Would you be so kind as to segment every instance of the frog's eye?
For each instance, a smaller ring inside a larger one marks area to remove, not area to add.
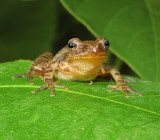
[[[109,45],[109,41],[106,40],[104,43],[106,47],[107,45],[109,48],[110,43]]]
[[[69,48],[72,48],[76,45],[72,42],[68,43]]]

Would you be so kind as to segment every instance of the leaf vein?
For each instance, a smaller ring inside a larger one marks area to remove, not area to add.
[[[77,94],[88,96],[94,98],[105,100],[115,103],[123,105],[134,108],[140,110],[142,110],[149,113],[159,115],[160,117],[160,113],[152,111],[147,109],[132,105],[128,104],[127,104],[123,102],[118,101],[107,98],[97,96],[84,93],[73,91],[69,90],[57,89],[58,90],[64,91]]]
[[[104,100],[118,104],[124,105],[130,107],[140,110],[153,114],[159,115],[160,117],[160,113],[153,111],[143,108],[140,108],[142,107],[132,105],[122,102],[111,99],[98,96],[88,94],[80,92],[70,90],[64,89],[60,89],[56,88],[56,90],[68,92],[70,93],[82,95],[90,97],[99,99]],[[0,88],[7,87],[30,87],[30,88],[34,87],[38,88],[40,86],[28,85],[1,85]]]

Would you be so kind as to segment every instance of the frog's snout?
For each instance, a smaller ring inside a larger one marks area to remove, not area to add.
[[[101,43],[100,43],[96,46],[91,47],[91,51],[93,52],[106,51],[106,47]]]
[[[97,52],[97,48],[95,47],[90,49],[92,52]]]

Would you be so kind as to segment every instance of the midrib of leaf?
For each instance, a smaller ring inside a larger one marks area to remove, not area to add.
[[[160,116],[160,113],[155,112],[147,109],[132,105],[122,102],[118,101],[108,98],[106,98],[98,96],[88,94],[80,92],[70,90],[60,89],[56,88],[56,90],[67,92],[71,93],[76,94],[82,95],[94,98],[104,100],[118,104],[124,105],[130,107],[140,110],[153,114],[155,114],[159,116]],[[14,87],[18,88],[20,87],[24,88],[28,87],[29,88],[39,88],[39,86],[29,85],[0,85],[0,88],[8,88],[12,87],[16,88]]]
[[[156,75],[155,80],[158,81],[159,81],[159,69],[158,54],[158,41],[156,40],[158,40],[157,36],[156,31],[155,21],[152,15],[152,13],[154,13],[152,10],[152,9],[148,1],[149,0],[144,0],[149,13],[150,19],[152,24],[152,28],[154,35],[154,40],[155,48],[154,46],[155,50],[154,48],[155,52],[155,56],[156,68],[155,72],[156,70]]]

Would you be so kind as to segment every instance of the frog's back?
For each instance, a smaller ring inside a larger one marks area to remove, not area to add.
[[[68,52],[69,51],[67,46],[66,46],[60,50],[53,58],[52,61],[54,62],[59,61],[63,61],[67,58]]]

